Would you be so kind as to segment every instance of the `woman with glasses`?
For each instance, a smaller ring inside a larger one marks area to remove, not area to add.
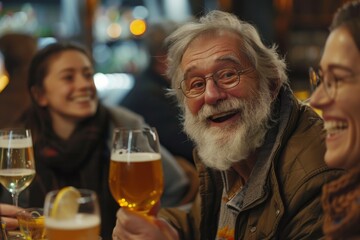
[[[322,229],[323,221],[321,203],[321,189],[325,183],[337,177],[343,172],[328,168],[323,160],[325,150],[322,119],[311,109],[297,100],[289,87],[285,63],[276,51],[276,47],[266,47],[262,41],[259,34],[252,25],[239,19],[235,15],[217,10],[213,10],[199,19],[185,24],[172,33],[167,39],[169,46],[167,76],[172,78],[172,93],[177,99],[182,111],[182,119],[185,131],[196,145],[193,154],[200,182],[199,193],[190,211],[186,212],[176,209],[161,209],[158,216],[149,219],[121,208],[117,213],[117,223],[113,233],[113,239],[147,239],[178,239],[189,240],[212,239],[319,239],[323,237]]]
[[[334,17],[330,28],[331,32],[327,39],[318,70],[310,69],[310,79],[313,86],[317,87],[310,100],[312,106],[321,110],[324,118],[324,127],[327,132],[325,161],[329,166],[344,168],[348,171],[346,175],[324,186],[323,191],[323,206],[325,214],[325,220],[323,229],[328,239],[359,239],[360,235],[360,121],[360,1],[353,1],[346,4],[338,10]]]

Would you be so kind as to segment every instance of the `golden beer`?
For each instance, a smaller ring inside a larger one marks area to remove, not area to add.
[[[163,178],[161,156],[159,153],[152,153],[148,152],[142,153],[131,153],[119,154],[118,151],[114,151],[111,156],[109,179],[109,184],[111,192],[113,196],[119,204],[122,207],[141,212],[146,213],[159,201],[163,190]]]
[[[45,223],[47,236],[49,240],[98,240],[100,231],[100,217],[96,215],[86,214],[77,214],[75,218],[71,219],[64,220],[51,218],[46,218]]]

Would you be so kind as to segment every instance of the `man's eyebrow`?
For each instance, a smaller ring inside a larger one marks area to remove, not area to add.
[[[215,60],[216,63],[226,62],[230,62],[236,64],[241,65],[241,64],[240,60],[236,57],[232,55],[224,55],[226,56],[222,56],[216,59]],[[193,66],[189,68],[184,72],[184,76],[185,76],[191,72],[192,71],[198,68],[195,66]]]
[[[216,59],[216,62],[229,61],[233,62],[233,63],[241,65],[241,64],[240,60],[236,57],[232,55],[226,55],[224,56],[219,57],[221,58]]]

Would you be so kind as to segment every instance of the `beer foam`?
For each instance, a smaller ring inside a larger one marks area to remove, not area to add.
[[[5,139],[4,136],[0,139],[0,148],[15,148],[19,149],[23,148],[32,147],[32,142],[31,138],[13,139],[12,138],[9,142],[9,139]]]
[[[58,229],[73,230],[89,228],[94,227],[100,225],[100,217],[95,215],[85,214],[77,214],[75,218],[73,219],[62,220],[46,217],[45,218],[45,226],[53,229]]]
[[[26,176],[35,174],[35,170],[33,169],[20,168],[16,169],[17,168],[13,169],[0,169],[0,175],[3,176]]]
[[[111,159],[112,161],[121,162],[130,162],[128,161],[135,162],[145,162],[149,161],[160,160],[161,159],[161,155],[158,153],[147,152],[145,153],[131,153],[119,154],[117,149],[114,154],[114,151],[111,155]]]

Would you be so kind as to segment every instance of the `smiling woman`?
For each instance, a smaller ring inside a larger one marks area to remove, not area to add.
[[[91,55],[82,46],[72,43],[57,42],[49,45],[37,52],[30,65],[29,72],[28,90],[31,94],[32,105],[23,115],[20,124],[30,128],[33,134],[37,176],[24,194],[21,206],[42,207],[47,192],[67,186],[90,189],[96,192],[99,197],[101,212],[101,234],[104,239],[110,239],[115,220],[115,214],[119,204],[111,196],[108,184],[108,179],[110,160],[110,146],[113,127],[134,128],[141,128],[147,126],[142,117],[121,107],[113,108],[105,107],[98,99],[93,76],[93,65]],[[163,147],[161,151],[164,172],[164,192],[160,202],[166,206],[176,206],[181,203],[189,186],[189,181],[181,166],[176,161]]]
[[[157,218],[148,219],[122,209],[117,212],[117,224],[114,230],[113,239],[193,239],[323,239],[321,228],[323,221],[320,199],[323,184],[339,176],[342,171],[328,168],[323,160],[324,146],[323,142],[322,119],[308,106],[302,104],[296,99],[287,82],[286,67],[284,60],[276,51],[276,46],[265,45],[254,26],[227,12],[213,10],[200,18],[186,23],[170,34],[166,41],[169,47],[167,57],[168,68],[167,75],[172,81],[170,95],[176,96],[179,106],[183,111],[180,116],[186,133],[195,144],[193,153],[199,177],[200,191],[189,212],[177,211],[173,209],[162,209]]]
[[[324,232],[327,236],[327,239],[359,239],[360,235],[360,231],[359,227],[360,221],[360,140],[360,96],[359,98],[360,87],[360,1],[356,0],[348,3],[338,10],[334,17],[331,27],[331,32],[327,39],[322,57],[320,63],[320,67],[318,71],[310,70],[310,76],[311,80],[317,87],[311,98],[310,105],[321,110],[325,121],[324,125],[327,132],[325,161],[330,166],[344,168],[349,171],[346,175],[324,186],[323,191],[323,206],[325,214]]]
[[[50,53],[52,55],[47,56],[47,61],[45,62],[40,58],[35,58],[30,69],[29,83],[28,86],[31,92],[33,100],[43,109],[47,110],[53,122],[57,122],[53,126],[55,133],[60,137],[64,139],[68,138],[74,130],[78,122],[82,121],[88,117],[93,116],[96,112],[98,103],[96,93],[96,88],[93,79],[93,67],[89,56],[86,51],[78,51],[82,48],[69,48],[65,51],[61,51]],[[47,74],[42,77],[41,73],[44,73],[47,67]]]

